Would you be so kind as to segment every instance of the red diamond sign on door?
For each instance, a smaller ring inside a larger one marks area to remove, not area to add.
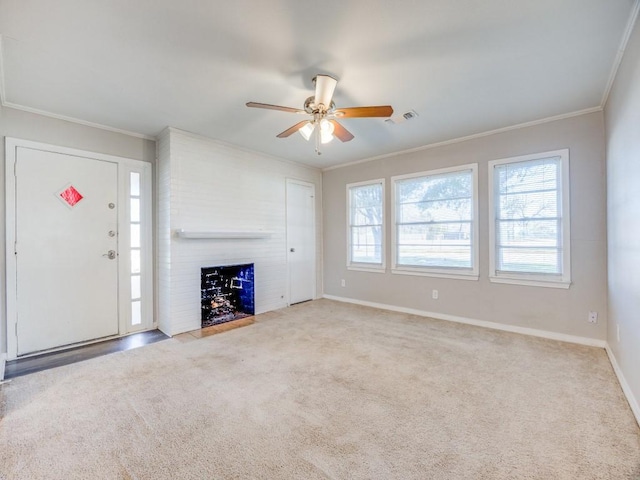
[[[84,198],[73,185],[69,185],[68,187],[61,191],[58,195],[69,207],[73,207]]]

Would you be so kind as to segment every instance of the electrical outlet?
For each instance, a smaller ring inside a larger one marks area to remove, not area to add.
[[[438,299],[439,295],[439,294],[438,290],[434,289],[432,291],[432,298],[434,299]]]
[[[598,317],[598,313],[594,311],[590,311],[588,315],[588,321],[591,323],[597,323]]]
[[[345,279],[342,279],[341,282],[341,286],[344,287],[346,286],[346,282]]]

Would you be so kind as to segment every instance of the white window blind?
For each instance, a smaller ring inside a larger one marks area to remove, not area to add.
[[[569,246],[568,169],[568,149],[540,154],[489,162],[492,179],[492,269],[491,276],[535,281],[564,283],[566,289],[570,283],[569,266]]]
[[[475,223],[476,209],[475,166],[465,166],[460,168],[436,172],[426,172],[418,176],[398,177],[394,180],[395,196],[395,268],[400,269],[407,267],[412,269],[462,271],[472,272],[477,270],[475,249],[476,235]]]
[[[562,226],[560,176],[560,157],[556,157],[496,166],[494,173],[497,187],[496,212],[496,231],[497,271],[562,274]]]
[[[347,185],[349,204],[349,215],[348,227],[349,247],[349,257],[348,264],[354,266],[360,264],[367,267],[382,268],[384,264],[384,251],[383,247],[384,231],[384,185],[383,180],[377,180],[372,182]]]

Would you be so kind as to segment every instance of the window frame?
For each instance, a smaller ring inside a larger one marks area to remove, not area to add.
[[[346,221],[347,243],[347,269],[352,270],[379,273],[386,273],[386,191],[385,178],[371,180],[346,184]],[[381,233],[381,263],[356,262],[352,260],[352,256],[351,215],[351,188],[368,186],[370,185],[381,185],[381,210],[382,214]]]
[[[478,194],[478,163],[473,163],[401,175],[391,176],[391,182],[393,206],[391,214],[392,233],[391,231],[392,261],[391,272],[395,274],[412,275],[478,281],[479,277],[479,217]],[[397,182],[404,180],[414,178],[427,177],[456,172],[470,171],[472,176],[472,224],[470,230],[472,237],[471,251],[472,263],[471,268],[447,267],[413,266],[398,265],[398,251],[397,234],[398,226],[397,221],[398,213]]]
[[[489,255],[490,265],[489,278],[490,282],[531,286],[568,289],[571,284],[571,259],[570,218],[570,203],[569,148],[494,160],[488,162],[489,208]],[[499,272],[497,269],[496,218],[497,220],[496,209],[497,204],[496,199],[498,192],[494,181],[495,177],[495,167],[507,164],[540,160],[552,157],[560,157],[560,179],[558,192],[560,196],[561,214],[561,236],[562,274],[505,272]]]

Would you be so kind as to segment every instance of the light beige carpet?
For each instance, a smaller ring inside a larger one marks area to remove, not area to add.
[[[640,433],[603,350],[321,300],[258,316],[255,325],[200,339],[184,337],[16,379],[0,388],[0,479],[479,479],[640,479]]]

